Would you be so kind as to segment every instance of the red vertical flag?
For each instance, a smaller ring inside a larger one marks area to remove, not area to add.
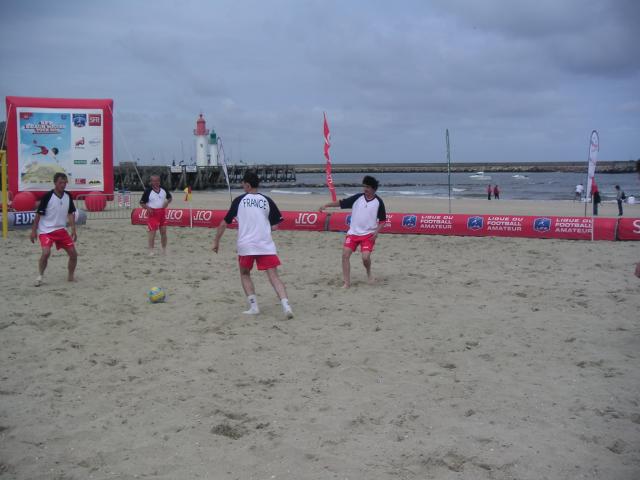
[[[331,163],[329,152],[330,146],[330,132],[326,116],[326,113],[323,113],[324,117],[324,156],[326,160],[326,171],[327,185],[330,191],[332,199],[335,202],[337,198],[332,176]]]

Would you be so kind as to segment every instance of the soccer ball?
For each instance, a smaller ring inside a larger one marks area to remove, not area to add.
[[[148,295],[149,301],[152,303],[160,303],[165,301],[166,295],[165,291],[160,287],[154,287],[149,290]]]

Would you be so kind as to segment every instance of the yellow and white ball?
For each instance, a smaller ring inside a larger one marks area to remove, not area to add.
[[[149,290],[148,295],[149,301],[152,303],[159,303],[164,302],[166,298],[166,294],[164,290],[160,287],[153,287]]]

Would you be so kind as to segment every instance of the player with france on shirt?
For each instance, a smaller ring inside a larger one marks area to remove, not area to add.
[[[231,206],[217,230],[212,250],[218,254],[220,240],[228,225],[236,218],[238,223],[237,249],[241,283],[249,303],[249,309],[243,313],[252,315],[259,314],[259,309],[250,272],[255,261],[258,270],[265,271],[270,282],[281,301],[284,314],[288,318],[293,318],[293,313],[287,297],[286,289],[284,284],[278,275],[277,268],[281,263],[277,255],[276,247],[271,233],[283,219],[281,213],[272,199],[258,192],[259,178],[255,172],[249,171],[243,176],[242,185],[245,193],[233,200]]]

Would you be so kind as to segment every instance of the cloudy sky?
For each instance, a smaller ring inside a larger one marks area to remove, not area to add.
[[[322,113],[327,112],[332,134],[333,162],[445,162],[445,128],[450,130],[453,162],[586,161],[590,130],[599,130],[602,160],[640,159],[640,3],[636,0],[402,0],[283,0],[79,1],[3,0],[0,22],[1,95],[76,98],[110,98],[114,99],[116,162],[139,158],[144,163],[163,164],[194,156],[193,127],[200,111],[222,138],[232,163],[322,163]],[[6,109],[3,101],[0,113],[4,119]]]

